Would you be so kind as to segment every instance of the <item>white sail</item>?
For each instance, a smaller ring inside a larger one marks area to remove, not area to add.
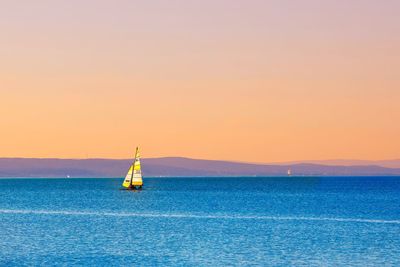
[[[129,186],[130,188],[132,176],[133,164],[132,164],[129,169],[127,174],[126,175],[125,180],[124,178],[123,186],[128,188]]]

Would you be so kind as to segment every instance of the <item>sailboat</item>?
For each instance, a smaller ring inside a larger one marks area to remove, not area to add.
[[[137,146],[134,160],[127,173],[123,183],[122,186],[128,189],[129,190],[142,189],[143,183],[141,170],[140,157],[139,149]]]

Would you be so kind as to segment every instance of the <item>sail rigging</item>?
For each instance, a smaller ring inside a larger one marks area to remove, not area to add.
[[[141,171],[140,156],[139,148],[137,147],[136,149],[135,158],[127,173],[123,183],[122,186],[128,188],[132,188],[137,186],[140,187],[143,185],[142,175]]]

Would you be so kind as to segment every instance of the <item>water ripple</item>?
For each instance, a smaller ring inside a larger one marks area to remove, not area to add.
[[[100,216],[123,217],[142,217],[165,218],[177,218],[210,219],[218,219],[241,220],[268,220],[301,221],[317,221],[340,222],[368,223],[387,224],[400,224],[400,220],[391,220],[371,219],[349,218],[325,217],[306,217],[298,216],[300,217],[292,216],[253,216],[249,215],[247,216],[237,215],[239,216],[231,215],[204,215],[184,213],[175,213],[171,214],[165,213],[126,213],[104,212],[71,211],[43,210],[27,210],[5,209],[0,209],[0,214],[22,214],[45,215],[59,215],[82,216]]]

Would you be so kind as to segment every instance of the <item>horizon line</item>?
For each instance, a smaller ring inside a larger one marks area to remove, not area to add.
[[[344,158],[328,159],[314,159],[300,160],[302,159],[297,160],[279,161],[262,162],[240,161],[231,160],[225,159],[218,159],[196,158],[184,156],[160,156],[158,157],[142,157],[142,159],[158,159],[173,158],[177,158],[195,160],[213,161],[228,162],[240,163],[251,164],[269,164],[273,165],[280,164],[291,164],[313,162],[318,162],[341,161],[352,161],[377,162],[396,161],[400,161],[400,158],[382,159],[348,159]],[[0,159],[33,159],[46,160],[50,159],[57,160],[130,160],[133,158],[118,158],[96,157],[85,157],[87,158],[75,157],[77,158],[69,157],[64,158],[62,157],[30,157],[18,156],[16,157],[0,156]]]

